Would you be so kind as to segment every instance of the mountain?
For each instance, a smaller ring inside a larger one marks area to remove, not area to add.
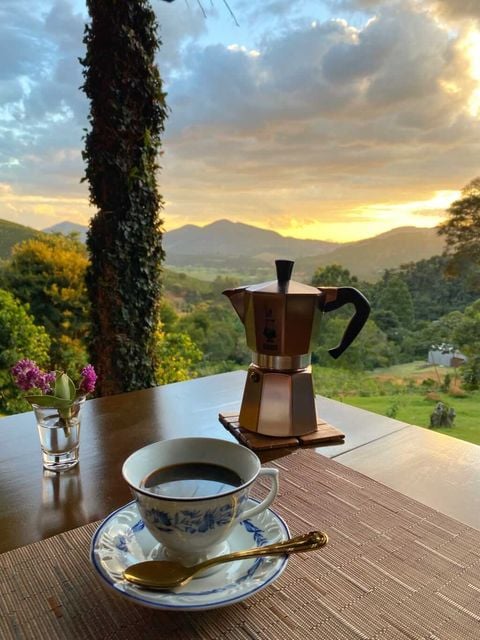
[[[10,257],[12,248],[15,244],[39,235],[38,231],[32,228],[19,224],[4,220],[0,220],[0,259],[6,259]]]
[[[187,225],[169,232],[165,234],[164,245],[166,256],[166,262],[170,264],[181,264],[193,256],[202,256],[206,259],[211,258],[215,260],[236,257],[254,257],[264,262],[270,262],[273,257],[304,256],[312,256],[330,252],[337,247],[338,243],[313,240],[305,240],[289,237],[285,237],[276,232],[241,223],[224,220],[219,220],[205,226]]]
[[[166,253],[165,266],[179,271],[205,273],[207,279],[217,274],[228,275],[233,273],[248,277],[248,281],[266,280],[274,277],[274,258],[289,258],[295,260],[294,280],[307,282],[318,267],[334,264],[340,264],[362,280],[376,281],[385,270],[442,254],[445,241],[437,235],[435,228],[400,227],[374,237],[344,244],[284,237],[275,232],[240,223],[220,220],[203,227],[190,224],[164,234],[164,246]],[[0,258],[9,257],[11,245],[40,233],[28,227],[0,220]],[[44,230],[51,232],[69,233],[76,230],[84,240],[87,228],[77,224],[66,221]]]
[[[375,281],[381,276],[384,270],[394,268],[407,263],[420,261],[442,253],[444,248],[444,239],[438,236],[435,228],[400,227],[374,237],[346,244],[339,246],[327,255],[319,255],[314,258],[307,257],[298,259],[296,266],[297,271],[311,277],[316,268],[332,264],[339,264],[348,269],[350,273],[365,281]]]
[[[444,240],[438,236],[434,228],[400,227],[371,238],[343,244],[282,237],[275,232],[257,228],[249,225],[221,220],[204,227],[188,225],[165,234],[166,265],[176,268],[203,269],[216,269],[220,271],[253,271],[267,268],[274,274],[273,264],[274,258],[289,258],[295,260],[294,279],[301,281],[309,280],[317,268],[331,264],[340,264],[362,280],[374,281],[380,277],[385,269],[395,268],[403,264],[429,258],[443,252]]]
[[[64,235],[68,235],[71,233],[78,233],[81,241],[85,242],[88,227],[75,223],[68,221],[63,221],[43,230],[46,233],[59,233]]]

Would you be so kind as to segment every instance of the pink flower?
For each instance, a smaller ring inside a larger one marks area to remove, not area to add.
[[[79,387],[79,391],[86,393],[92,393],[95,388],[97,377],[97,375],[94,368],[91,364],[87,364],[81,371],[81,379]]]
[[[43,373],[41,380],[39,377],[40,386],[39,387],[45,395],[51,392],[55,384],[56,378],[56,374],[54,370],[50,372]]]
[[[36,389],[40,390],[43,393],[49,393],[55,381],[55,372],[46,373],[41,370],[35,362],[29,359],[21,359],[11,370],[15,382],[19,388],[26,392]]]
[[[22,391],[36,394],[47,395],[57,392],[57,379],[61,379],[62,371],[57,371],[46,372],[41,370],[35,362],[29,359],[24,359],[19,361],[12,367],[11,372],[15,383]],[[77,390],[78,394],[85,395],[94,391],[97,379],[97,375],[92,365],[88,364],[82,369],[80,383]],[[73,386],[71,379],[66,376],[71,386]],[[59,394],[63,395],[61,389]],[[62,402],[65,398],[62,395]],[[55,399],[54,395],[50,398]]]

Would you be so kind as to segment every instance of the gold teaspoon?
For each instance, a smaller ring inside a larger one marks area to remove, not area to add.
[[[134,584],[148,589],[163,590],[185,585],[198,573],[217,564],[261,556],[278,555],[311,551],[323,547],[328,541],[327,535],[319,531],[313,531],[282,542],[254,548],[211,558],[194,566],[186,567],[176,561],[146,561],[134,564],[124,570],[123,577],[128,581]]]

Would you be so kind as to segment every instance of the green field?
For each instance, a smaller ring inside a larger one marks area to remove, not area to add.
[[[325,368],[313,365],[313,376],[316,393],[382,415],[388,416],[407,423],[429,429],[431,415],[436,405],[440,401],[455,410],[456,416],[453,428],[435,428],[436,431],[480,445],[480,391],[466,392],[462,390],[459,371],[451,368],[437,367],[419,361],[394,366],[369,372],[353,371],[340,368]],[[448,393],[442,392],[441,386],[448,372],[452,384]]]
[[[342,401],[348,404],[380,414],[393,417],[397,420],[422,427],[429,428],[431,414],[435,407],[436,403],[440,400],[455,410],[456,416],[453,428],[435,428],[435,431],[442,433],[476,444],[480,444],[480,391],[469,393],[466,397],[453,397],[444,393],[437,393],[435,399],[429,398],[427,394],[416,393],[406,393],[378,396],[343,396]]]

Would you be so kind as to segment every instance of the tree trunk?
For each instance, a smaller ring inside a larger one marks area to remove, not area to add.
[[[92,361],[99,375],[98,387],[101,396],[153,386],[155,382],[154,336],[157,325],[161,285],[161,263],[163,259],[161,210],[164,205],[156,184],[157,161],[167,110],[160,76],[154,58],[158,45],[155,16],[147,0],[86,0],[92,22],[85,29],[86,56],[82,61],[85,81],[83,88],[90,101],[90,128],[85,137],[84,157],[91,204],[98,209],[90,224],[87,240],[91,263],[87,273],[87,284],[92,310],[92,333],[89,340]]]

